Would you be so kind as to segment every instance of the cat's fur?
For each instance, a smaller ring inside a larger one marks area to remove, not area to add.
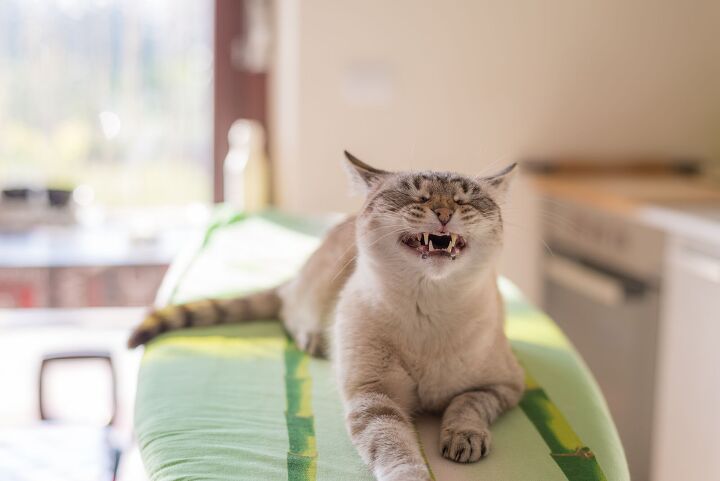
[[[517,404],[523,392],[523,373],[512,353],[503,330],[503,304],[496,285],[495,265],[502,242],[501,207],[514,166],[492,177],[472,178],[450,173],[392,173],[376,169],[347,154],[350,174],[367,192],[362,212],[333,228],[294,280],[274,290],[232,300],[211,300],[164,308],[150,315],[135,331],[128,344],[140,345],[164,330],[186,326],[279,317],[301,348],[317,356],[329,348],[343,398],[348,431],[359,453],[380,481],[430,481],[411,421],[415,412],[443,412],[440,443],[443,456],[458,462],[474,462],[487,454],[490,444],[490,424],[498,415]],[[419,233],[440,231],[460,234],[466,244],[453,260],[449,254],[424,256],[403,242]]]

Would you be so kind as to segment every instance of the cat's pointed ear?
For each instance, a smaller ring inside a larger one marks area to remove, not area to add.
[[[514,162],[497,173],[487,176],[480,177],[476,179],[482,186],[498,200],[503,201],[506,196],[513,177],[514,177],[517,170],[517,162]]]
[[[346,159],[344,163],[353,183],[359,187],[359,190],[366,192],[378,185],[392,173],[379,169],[375,168],[363,162],[347,151],[343,151]]]

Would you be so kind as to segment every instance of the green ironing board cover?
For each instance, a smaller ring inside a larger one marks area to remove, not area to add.
[[[164,334],[147,346],[140,368],[136,400],[135,431],[142,457],[151,480],[237,480],[360,481],[373,479],[352,446],[344,428],[342,408],[328,361],[309,358],[288,341],[278,322],[260,321],[248,324],[184,330]],[[438,452],[439,419],[429,415],[417,420],[418,437],[433,477],[439,481],[627,481],[629,477],[624,452],[602,396],[589,371],[555,324],[524,300],[516,288],[506,280],[499,281],[508,309],[507,331],[515,351],[527,373],[527,392],[520,405],[501,417],[493,426],[493,446],[489,456],[476,464],[460,465],[441,458]],[[274,285],[292,276],[317,244],[324,225],[272,213],[249,217],[221,210],[200,243],[172,266],[159,293],[158,303],[174,303],[210,296],[228,296]]]

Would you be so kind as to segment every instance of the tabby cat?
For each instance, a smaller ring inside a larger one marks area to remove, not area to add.
[[[503,330],[504,318],[503,303],[498,290],[495,266],[502,243],[503,224],[501,209],[515,165],[489,177],[471,177],[445,172],[390,172],[373,168],[346,152],[348,172],[367,194],[361,212],[334,227],[294,280],[277,288],[235,299],[206,300],[162,308],[150,314],[133,333],[128,344],[135,347],[168,330],[193,326],[280,318],[297,344],[311,355],[330,354],[343,398],[348,433],[360,454],[379,481],[427,481],[431,480],[415,435],[413,416],[420,412],[442,413],[440,448],[444,457],[460,463],[476,462],[490,451],[490,424],[503,412],[517,404],[523,392],[523,372],[512,353]]]

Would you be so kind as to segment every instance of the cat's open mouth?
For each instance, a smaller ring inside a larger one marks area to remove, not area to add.
[[[400,241],[407,246],[413,249],[424,258],[431,256],[446,256],[454,260],[457,255],[466,247],[466,241],[461,235],[454,233],[433,233],[423,232],[415,234],[406,234],[400,237]]]

